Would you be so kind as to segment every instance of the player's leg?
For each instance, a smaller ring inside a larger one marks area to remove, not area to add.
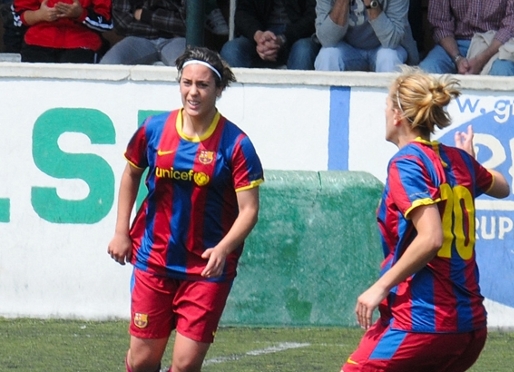
[[[438,366],[441,359],[433,347],[432,342],[438,335],[414,333],[391,329],[389,325],[379,319],[365,334],[355,352],[351,354],[341,370],[343,372],[374,372],[378,371],[399,372],[430,372],[439,371]],[[430,348],[426,347],[431,344]]]
[[[474,332],[468,333],[444,333],[440,334],[407,332],[392,329],[377,322],[364,336],[358,348],[348,359],[342,368],[343,372],[370,372],[375,371],[408,372],[414,371],[419,372],[459,372],[464,371],[472,365],[477,358],[485,341],[479,333],[473,341]]]
[[[130,345],[126,361],[126,368],[127,372],[160,372],[161,360],[167,344],[168,338],[156,339],[145,339],[131,336]]]
[[[452,344],[454,341],[457,345],[461,345],[461,348],[455,353],[453,358],[447,358],[447,364],[440,369],[441,372],[463,372],[468,370],[477,360],[485,344],[487,337],[487,328],[483,328],[475,331],[458,335],[460,339],[452,340]]]
[[[176,314],[176,335],[173,353],[172,372],[199,372],[206,354],[214,339],[223,310],[231,288],[231,283],[216,283],[204,281],[183,281],[180,285],[173,303],[173,307]]]
[[[211,343],[199,342],[191,339],[177,332],[175,337],[175,341],[173,351],[173,362],[170,371],[175,372],[200,372],[203,362]]]
[[[372,371],[376,366],[371,366],[369,362],[370,356],[373,352],[389,328],[387,324],[382,323],[380,319],[369,329],[368,329],[362,338],[356,350],[350,355],[341,369],[341,372],[351,372]]]
[[[131,321],[129,331],[131,336],[130,345],[126,360],[127,372],[154,372],[159,371],[162,358],[170,334],[174,326],[174,317],[172,304],[179,282],[168,278],[156,276],[135,268],[133,273],[131,287]]]

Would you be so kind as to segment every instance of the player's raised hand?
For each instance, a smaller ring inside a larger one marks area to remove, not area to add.
[[[132,254],[132,242],[128,234],[123,234],[115,233],[115,234],[108,246],[108,253],[111,257],[113,259],[120,264],[123,265],[126,263],[130,262]]]
[[[454,136],[455,146],[465,151],[469,154],[474,157],[476,157],[475,151],[474,150],[473,139],[474,135],[472,126],[470,125],[469,125],[466,132],[462,132],[456,131]]]
[[[81,16],[83,11],[83,8],[79,1],[80,0],[73,0],[72,4],[62,2],[58,2],[55,6],[59,18],[77,18]]]

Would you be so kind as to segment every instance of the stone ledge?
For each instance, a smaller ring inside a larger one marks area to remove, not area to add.
[[[0,63],[0,78],[34,78],[74,80],[139,81],[176,81],[177,71],[175,67],[152,65],[138,65],[134,66],[116,65],[62,64],[27,63],[5,61]],[[234,68],[233,70],[238,82],[244,84],[338,86],[388,88],[396,74],[392,73],[346,72],[336,72],[260,69]],[[514,91],[514,77],[506,77],[458,75],[462,89],[490,91]]]

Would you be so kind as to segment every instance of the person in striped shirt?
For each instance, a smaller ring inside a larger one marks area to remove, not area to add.
[[[355,310],[358,322],[366,331],[359,346],[342,367],[342,371],[447,372],[465,371],[477,360],[487,337],[486,314],[478,280],[479,273],[475,257],[475,198],[484,193],[493,197],[503,198],[509,195],[510,188],[505,178],[497,171],[485,168],[474,159],[472,128],[456,134],[456,147],[448,146],[429,139],[436,128],[442,129],[450,125],[450,118],[445,108],[451,100],[460,94],[457,80],[446,76],[436,77],[413,68],[406,71],[395,80],[387,97],[386,112],[386,140],[396,145],[399,150],[389,161],[386,184],[377,212],[377,218],[384,256],[380,278],[358,298]],[[378,307],[381,317],[372,325],[372,313]]]
[[[514,0],[497,0],[493,1],[473,0],[430,0],[428,4],[428,20],[432,28],[435,45],[420,64],[420,68],[429,73],[475,74],[505,76],[514,76],[514,54],[512,53],[514,40]]]
[[[114,260],[121,264],[129,262],[134,266],[131,294],[131,340],[126,362],[127,372],[158,372],[171,331],[176,330],[171,372],[198,372],[212,342],[236,273],[237,264],[243,250],[244,241],[257,221],[259,206],[259,186],[264,179],[262,166],[252,142],[242,130],[219,113],[215,105],[225,87],[235,79],[230,69],[217,53],[206,48],[196,47],[187,49],[177,60],[178,76],[183,108],[148,118],[132,137],[124,154],[128,162],[121,179],[115,235],[109,245],[108,252]],[[142,175],[148,169],[146,178],[147,196],[138,211],[129,230],[129,221]]]

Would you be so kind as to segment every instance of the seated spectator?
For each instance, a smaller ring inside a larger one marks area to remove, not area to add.
[[[229,41],[223,46],[220,54],[228,62],[231,67],[245,67],[276,68],[285,65],[288,69],[301,70],[312,70],[317,53],[319,49],[319,45],[313,37],[314,32],[315,8],[315,0],[238,0],[234,20],[237,37]]]
[[[409,0],[409,8],[408,17],[409,23],[413,37],[416,43],[418,52],[420,57],[425,54],[425,52],[423,22],[424,15],[423,14],[423,7],[422,0]]]
[[[315,62],[315,69],[325,71],[361,71],[390,72],[397,71],[399,66],[406,63],[414,65],[420,62],[416,44],[413,38],[408,19],[409,2],[405,0],[318,0],[316,8],[316,34],[322,46]]]
[[[97,63],[98,52],[102,49],[103,41],[99,33],[112,29],[111,14],[111,0],[14,0],[14,24],[19,27],[26,26],[24,41],[20,51],[22,62],[88,63]]]
[[[101,60],[100,64],[120,64],[129,65],[144,64],[149,65],[159,62],[169,66],[175,65],[175,60],[185,51],[186,43],[186,15],[185,0],[114,0],[112,9],[115,32],[125,37],[114,44]]]
[[[514,75],[514,38],[514,0],[485,1],[481,0],[451,0],[447,1],[430,1],[428,7],[428,20],[433,29],[433,37],[436,44],[420,64],[420,68],[431,73],[444,73],[475,74],[507,76]]]
[[[205,46],[210,49],[220,52],[222,47],[229,39],[229,26],[230,0],[206,0],[205,5]]]
[[[0,3],[0,14],[3,26],[3,47],[2,52],[7,53],[20,53],[22,43],[25,30],[25,26],[20,26],[22,27],[15,26],[14,19],[14,14],[13,1],[11,0],[5,1],[1,0]]]

